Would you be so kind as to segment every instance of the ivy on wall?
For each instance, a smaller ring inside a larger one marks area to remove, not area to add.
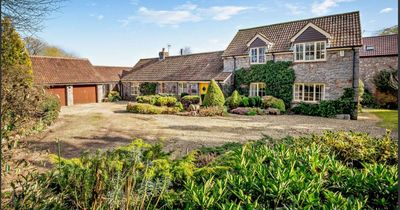
[[[156,94],[157,84],[158,83],[145,82],[143,83],[141,83],[139,88],[140,90],[140,94],[143,95],[154,95]]]
[[[262,82],[266,83],[266,95],[271,95],[284,101],[287,108],[290,107],[291,102],[293,97],[293,86],[295,79],[295,74],[293,68],[291,68],[293,62],[283,61],[274,62],[269,60],[266,64],[253,65],[248,69],[242,69],[235,71],[234,75],[235,83],[235,89],[239,91],[239,93],[244,95],[248,95],[249,91],[249,84],[253,82]]]

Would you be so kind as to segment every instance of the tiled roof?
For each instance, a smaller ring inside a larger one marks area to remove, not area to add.
[[[383,56],[398,55],[398,39],[397,34],[393,34],[395,35],[386,35],[382,36],[366,37],[362,38],[363,47],[360,51],[360,57],[379,56]],[[367,45],[369,47],[373,47],[373,50],[366,50]]]
[[[223,70],[223,61],[221,56],[223,52],[224,51],[212,52],[194,54],[179,56],[171,56],[167,57],[163,60],[159,60],[159,58],[141,59],[133,68],[133,70],[122,77],[121,81],[207,81],[214,79],[221,81],[225,80],[224,75],[221,74]]]
[[[285,52],[290,50],[291,44],[290,39],[294,36],[309,23],[312,23],[325,31],[331,35],[330,46],[331,48],[340,47],[361,46],[361,29],[359,12],[352,12],[350,13],[346,13],[314,18],[289,22],[270,25],[246,29],[239,30],[225,51],[223,55],[224,56],[244,55],[248,53],[248,48],[246,45],[258,32],[264,36],[273,43],[272,48],[268,51],[273,52]]]
[[[100,74],[97,73],[88,59],[74,58],[51,57],[43,56],[31,56],[32,66],[34,75],[34,79],[37,84],[51,85],[58,84],[79,84],[102,83],[103,79]]]
[[[125,67],[107,66],[94,66],[95,70],[104,78],[104,81],[111,82],[116,82],[120,81],[121,76],[124,71],[129,71],[133,68],[131,67]]]

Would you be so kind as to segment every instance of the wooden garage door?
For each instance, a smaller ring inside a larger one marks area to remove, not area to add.
[[[96,86],[94,85],[86,85],[84,86],[73,86],[73,98],[74,104],[95,103],[97,102]]]
[[[56,87],[51,87],[45,90],[48,92],[57,96],[60,100],[60,102],[62,106],[66,106],[66,86],[54,86]]]

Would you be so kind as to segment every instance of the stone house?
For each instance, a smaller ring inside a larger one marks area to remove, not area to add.
[[[156,83],[156,94],[166,94],[179,95],[183,93],[202,95],[206,93],[209,82],[213,79],[222,87],[230,87],[232,72],[223,72],[223,61],[221,56],[223,51],[192,54],[187,55],[171,56],[163,49],[156,58],[140,59],[137,64],[133,67],[131,71],[123,75],[121,79],[123,86],[122,93],[122,97],[127,100],[133,100],[136,96],[140,95],[140,85],[144,83]]]
[[[360,77],[364,83],[365,87],[370,91],[374,93],[376,90],[373,80],[375,74],[383,70],[394,70],[398,69],[398,41],[397,34],[392,35],[386,35],[382,36],[366,37],[362,38],[362,43],[363,45],[360,51]]]
[[[362,45],[361,40],[361,34],[360,17],[359,12],[347,13],[281,23],[239,30],[231,42],[222,55],[224,66],[224,72],[233,72],[238,69],[244,68],[248,68],[252,65],[260,64],[270,60],[277,61],[292,61],[295,74],[295,83],[293,87],[293,103],[304,102],[317,103],[322,100],[333,100],[338,98],[342,95],[345,88],[352,88],[356,89],[358,86],[359,68],[359,50]],[[250,84],[249,91],[250,95],[264,96],[267,85],[261,82]]]

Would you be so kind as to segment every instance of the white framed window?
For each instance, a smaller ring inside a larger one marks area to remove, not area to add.
[[[294,49],[294,60],[297,61],[325,61],[326,59],[326,41],[319,41],[317,42],[297,43],[295,44]]]
[[[265,96],[266,86],[266,84],[264,83],[252,83],[250,84],[249,95],[250,97],[255,96],[261,96],[259,97]]]
[[[178,94],[185,93],[189,93],[189,87],[188,83],[184,83],[180,82],[182,83],[178,83]]]
[[[140,94],[140,87],[139,83],[132,83],[131,86],[131,95],[136,95],[136,96]]]
[[[250,48],[250,63],[253,64],[261,64],[265,63],[266,59],[265,60],[266,47],[257,47],[255,48]]]
[[[293,100],[299,102],[318,102],[322,100],[324,100],[325,94],[325,85],[320,83],[295,83],[293,89]]]
[[[198,95],[199,93],[198,83],[189,83],[188,86],[188,90],[189,92],[187,93],[194,95]]]

